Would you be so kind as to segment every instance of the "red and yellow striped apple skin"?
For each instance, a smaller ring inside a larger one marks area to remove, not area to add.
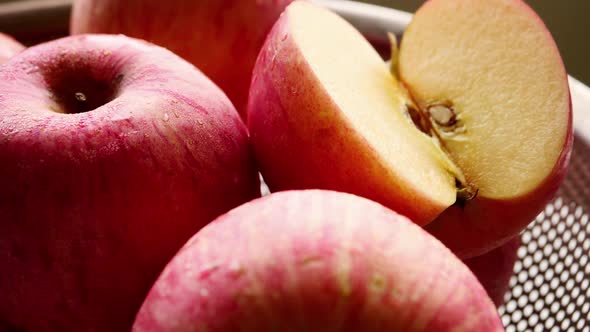
[[[332,191],[309,190],[276,193],[241,206],[222,216],[195,235],[168,265],[152,289],[137,316],[133,331],[199,331],[222,332],[238,331],[249,332],[286,331],[331,332],[377,331],[504,331],[493,304],[475,277],[464,264],[439,242],[406,218],[376,203],[361,197]]]

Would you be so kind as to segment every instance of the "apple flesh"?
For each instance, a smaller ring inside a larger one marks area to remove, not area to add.
[[[262,173],[271,190],[318,188],[349,192],[372,199],[390,207],[420,224],[430,221],[455,200],[454,177],[437,171],[437,166],[444,162],[430,138],[419,133],[402,112],[401,87],[395,82],[381,58],[359,32],[335,14],[308,3],[296,2],[287,8],[271,32],[258,58],[253,75],[249,101],[248,125]]]
[[[4,63],[13,56],[25,49],[25,46],[20,43],[10,36],[2,33],[0,33],[0,64]]]
[[[246,128],[229,100],[222,91],[193,66],[165,49],[123,36],[86,35],[66,38],[29,48],[0,67],[0,238],[0,323],[0,331],[128,331],[142,301],[165,264],[196,231],[219,215],[260,195],[258,175]]]
[[[282,11],[293,0],[222,0],[198,0],[165,1],[157,0],[76,0],[73,4],[71,23],[71,34],[90,33],[101,33],[122,34],[147,40],[169,49],[195,65],[224,90],[236,107],[245,117],[247,100],[252,71],[256,58],[265,38]]]
[[[349,194],[329,191],[309,190],[276,193],[238,207],[204,228],[189,241],[168,265],[150,292],[136,318],[133,331],[179,331],[242,332],[293,331],[321,332],[386,331],[504,331],[494,306],[477,280],[467,267],[436,239],[404,217],[370,200]]]
[[[464,262],[477,278],[484,288],[496,306],[501,306],[504,302],[504,296],[509,289],[509,283],[511,278],[514,274],[514,266],[518,258],[517,252],[522,242],[519,235],[500,247],[493,250],[483,255],[464,260]]]
[[[457,204],[444,211],[427,229],[459,255],[469,257],[491,249],[512,238],[533,220],[555,193],[564,178],[572,149],[573,137],[571,104],[567,75],[558,50],[550,34],[539,17],[523,1],[481,0],[466,2],[454,0],[433,0],[426,3],[417,13],[404,34],[399,53],[399,77],[424,115],[432,105],[444,103],[454,113],[455,123],[449,126],[440,126],[433,120],[433,136],[437,137],[446,152],[462,172],[464,186],[477,190],[478,196],[465,204]],[[441,52],[430,57],[432,49]]]
[[[425,227],[462,258],[477,256],[496,248],[518,234],[535,216],[552,196],[564,177],[572,147],[572,116],[566,74],[555,44],[537,16],[519,0],[478,0],[467,3],[453,0],[431,0],[417,13],[404,36],[399,51],[394,46],[393,71],[389,71],[378,54],[357,30],[335,14],[308,3],[296,2],[290,5],[274,27],[261,51],[254,70],[248,109],[248,126],[263,175],[272,191],[313,188],[337,190],[357,194],[384,204]],[[489,17],[502,17],[500,22]]]

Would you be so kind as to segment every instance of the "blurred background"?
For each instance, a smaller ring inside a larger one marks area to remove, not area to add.
[[[590,44],[587,40],[590,33],[590,0],[525,0],[542,18],[554,37],[562,54],[568,71],[572,75],[590,86]],[[64,33],[67,29],[67,22],[69,15],[69,5],[72,0],[0,0],[0,31],[13,34],[22,41],[30,44],[38,42],[39,36],[39,27],[42,27],[41,38],[47,39]],[[413,12],[425,1],[413,0],[357,0],[364,2],[395,8],[407,11]]]

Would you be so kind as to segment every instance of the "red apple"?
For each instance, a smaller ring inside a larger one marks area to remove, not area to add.
[[[0,64],[5,63],[8,59],[25,49],[25,46],[20,43],[10,36],[2,33],[0,33]]]
[[[429,231],[462,258],[478,256],[504,244],[528,225],[556,192],[566,172],[573,141],[572,115],[567,76],[555,43],[538,17],[521,0],[431,0],[418,11],[405,32],[400,48],[393,47],[393,67],[390,73],[377,52],[357,30],[335,14],[312,4],[298,1],[291,4],[275,25],[260,53],[253,74],[248,110],[248,125],[261,171],[271,191],[318,188],[348,192],[372,199],[406,216]]]
[[[177,331],[242,332],[299,331],[313,332],[458,331],[503,331],[501,322],[490,299],[468,268],[436,239],[404,217],[370,200],[349,194],[328,191],[310,190],[277,193],[238,207],[204,228],[191,239],[168,265],[150,292],[136,318],[133,331]]]
[[[483,255],[465,260],[464,261],[480,282],[496,306],[501,306],[504,302],[504,296],[509,288],[509,282],[514,273],[514,266],[518,258],[517,251],[521,244],[520,236],[517,236],[505,244]]]
[[[294,0],[186,0],[172,1],[150,0],[75,0],[73,6],[71,29],[71,34],[90,33],[120,33],[150,41],[170,49],[198,67],[225,91],[238,110],[245,118],[248,92],[252,70],[257,56],[266,36],[284,8]]]
[[[190,236],[207,223],[228,210],[259,195],[259,180],[245,127],[228,98],[198,70],[168,50],[123,36],[90,35],[71,37],[36,46],[22,52],[0,68],[0,241],[0,330],[21,331],[125,331],[130,329],[135,314],[150,287],[166,263]]]

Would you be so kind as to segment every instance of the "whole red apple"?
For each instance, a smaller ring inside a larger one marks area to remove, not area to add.
[[[4,63],[10,58],[24,49],[26,47],[20,43],[10,36],[2,33],[0,33],[0,64]]]
[[[517,236],[505,244],[483,255],[465,260],[463,261],[470,269],[478,279],[496,306],[501,306],[504,302],[504,294],[508,291],[510,279],[514,273],[514,266],[518,258],[517,251],[521,244],[520,236]]]
[[[464,331],[504,331],[492,302],[469,269],[436,239],[404,217],[370,200],[349,194],[329,191],[310,190],[277,193],[238,207],[207,226],[194,236],[168,265],[150,292],[136,318],[133,331],[176,331],[243,332],[298,331],[315,332]]]
[[[292,0],[182,0],[172,1],[150,0],[75,0],[73,6],[71,29],[71,34],[90,33],[119,33],[148,40],[173,51],[198,67],[225,91],[240,113],[245,117],[246,106],[252,70],[260,49],[269,31],[283,10]]]
[[[125,331],[130,329],[135,314],[150,287],[166,263],[190,236],[207,223],[228,210],[259,195],[259,181],[246,129],[228,98],[198,70],[168,50],[122,36],[85,35],[66,38],[29,48],[0,67],[0,236],[0,331]]]

